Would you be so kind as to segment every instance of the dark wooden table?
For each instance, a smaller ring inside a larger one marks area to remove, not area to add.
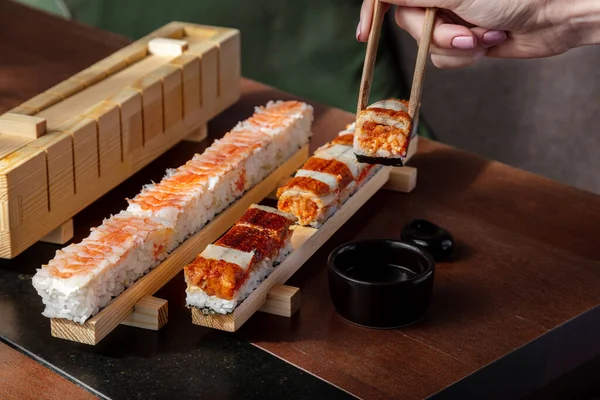
[[[418,168],[418,188],[410,194],[379,192],[313,256],[289,282],[301,288],[306,303],[291,320],[258,313],[237,334],[263,349],[359,397],[371,399],[441,397],[515,398],[527,395],[600,355],[600,256],[597,249],[600,236],[600,197],[494,162],[487,161],[448,146],[424,140],[411,164]],[[329,252],[338,245],[357,238],[398,238],[403,224],[414,217],[427,218],[452,231],[459,245],[452,260],[438,264],[433,301],[426,318],[419,324],[400,330],[376,331],[355,327],[337,317],[329,299],[324,263]],[[0,112],[6,111],[128,43],[124,38],[45,15],[12,3],[0,0]],[[258,83],[244,80],[242,100],[210,124],[211,133],[218,136],[252,113],[253,107],[273,99],[294,98]],[[345,112],[314,104],[316,113],[312,149],[334,136],[353,116]],[[76,218],[79,238],[111,211],[124,192],[114,192],[95,203],[93,217]],[[26,382],[28,367],[19,362],[3,374]],[[174,152],[168,154],[170,164],[185,160],[188,155]],[[0,346],[1,362],[13,356]],[[65,385],[64,396],[74,396],[74,389]],[[157,175],[164,163],[154,165]],[[149,359],[168,355],[152,353]],[[169,299],[171,307],[183,306]],[[60,376],[47,377],[59,383]],[[34,334],[49,335],[45,330]]]

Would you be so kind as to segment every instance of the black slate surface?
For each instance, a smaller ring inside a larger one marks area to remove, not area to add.
[[[106,397],[116,399],[186,399],[190,398],[211,399],[343,399],[354,398],[345,392],[254,346],[236,335],[192,325],[189,311],[185,307],[185,283],[181,272],[155,295],[169,301],[169,323],[157,332],[121,325],[94,347],[51,337],[49,320],[41,315],[43,303],[30,282],[35,270],[54,256],[55,251],[63,246],[38,243],[12,260],[0,260],[0,337],[79,384]],[[125,197],[133,197],[147,182],[160,180],[167,168],[176,167],[184,163],[197,151],[202,151],[205,145],[183,142],[83,211],[74,218],[76,232],[74,240],[79,241],[89,233],[89,227],[101,224],[102,219],[126,207]]]
[[[310,399],[315,398],[338,399],[353,398],[348,394],[253,346],[235,335],[192,325],[189,312],[184,306],[183,278],[180,273],[156,295],[169,300],[169,322],[162,330],[155,332],[121,325],[96,346],[85,345],[51,337],[49,320],[41,315],[43,306],[31,283],[31,278],[41,261],[51,258],[58,246],[39,244],[14,260],[0,262],[0,336],[40,358],[58,370],[87,385],[109,398],[120,399],[206,398],[210,399],[261,398]]]

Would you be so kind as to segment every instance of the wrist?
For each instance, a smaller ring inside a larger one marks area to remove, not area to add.
[[[561,31],[566,35],[567,44],[569,48],[581,47],[582,46],[600,44],[600,0],[552,0],[547,11],[548,16],[557,26],[562,27]]]

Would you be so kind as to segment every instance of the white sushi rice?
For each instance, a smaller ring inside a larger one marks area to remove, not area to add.
[[[32,280],[33,285],[40,296],[45,307],[42,314],[49,318],[62,318],[74,321],[82,324],[89,318],[110,302],[113,297],[117,296],[166,257],[166,251],[156,254],[156,248],[169,241],[168,236],[170,230],[162,227],[161,231],[155,230],[146,235],[141,234],[133,235],[132,240],[127,247],[115,247],[111,253],[104,255],[88,274],[75,273],[69,278],[60,278],[50,274],[49,269],[43,267],[37,271]],[[95,239],[100,234],[95,229],[88,238],[79,244],[72,244],[57,252],[56,257],[47,264],[51,267],[55,267],[61,272],[69,272],[62,267],[69,267],[63,262],[67,262],[71,253],[83,255],[86,251],[85,244]],[[128,213],[122,212],[110,218],[129,217]]]
[[[249,274],[247,279],[237,292],[234,298],[230,300],[220,298],[213,295],[209,295],[197,286],[190,284],[187,280],[187,274],[186,278],[187,287],[186,292],[186,303],[188,307],[195,307],[200,309],[205,313],[229,314],[244,300],[272,273],[277,264],[281,263],[292,251],[291,241],[289,239],[285,245],[279,252],[277,257],[273,260],[267,258],[253,268],[253,271]]]

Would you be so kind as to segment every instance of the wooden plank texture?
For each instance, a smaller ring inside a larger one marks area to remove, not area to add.
[[[0,341],[0,398],[4,400],[59,400],[63,399],[76,400],[90,400],[98,399],[89,392],[66,379],[4,343]]]

